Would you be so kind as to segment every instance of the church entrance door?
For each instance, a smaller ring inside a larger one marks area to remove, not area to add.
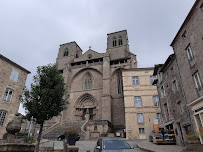
[[[75,105],[76,111],[76,115],[75,113],[77,120],[95,120],[96,116],[96,111],[97,103],[94,97],[91,95],[87,93],[79,97]]]

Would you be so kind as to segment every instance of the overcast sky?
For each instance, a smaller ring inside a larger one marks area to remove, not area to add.
[[[138,67],[151,67],[155,64],[164,63],[167,58],[173,51],[170,45],[188,13],[195,1],[196,0],[0,0],[0,53],[20,65],[27,69],[33,73],[28,76],[26,85],[29,86],[32,81],[33,74],[36,74],[36,67],[49,64],[50,63],[55,63],[58,51],[59,45],[67,42],[76,41],[83,51],[83,54],[91,45],[93,50],[103,53],[106,51],[107,43],[107,33],[109,33],[126,29],[128,32],[130,51],[137,55]]]

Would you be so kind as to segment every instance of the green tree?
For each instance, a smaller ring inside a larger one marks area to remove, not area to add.
[[[31,85],[31,89],[29,90],[26,88],[24,89],[23,94],[21,98],[21,101],[26,111],[26,115],[29,121],[32,117],[35,122],[40,125],[40,129],[39,134],[37,140],[37,144],[35,150],[35,152],[39,152],[39,144],[41,139],[43,127],[43,125],[46,120],[50,120],[52,117],[57,116],[66,108],[66,102],[64,98],[65,90],[65,85],[63,77],[59,71],[58,72],[57,68],[55,64],[50,64],[46,66],[37,67],[37,74],[33,77],[33,81],[34,81]]]

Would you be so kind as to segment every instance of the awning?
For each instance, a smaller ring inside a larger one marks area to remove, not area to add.
[[[170,121],[164,124],[164,126],[166,126],[171,124],[175,121],[172,121],[174,120]]]

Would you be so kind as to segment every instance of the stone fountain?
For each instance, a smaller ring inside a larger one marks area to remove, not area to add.
[[[10,121],[7,126],[6,129],[6,130],[8,133],[8,135],[6,143],[4,143],[0,144],[0,152],[34,152],[34,150],[35,146],[33,144],[17,143],[15,141],[16,133],[18,133],[21,129],[22,120],[25,119],[25,116],[21,115],[23,114],[17,113],[14,119],[15,120]]]

